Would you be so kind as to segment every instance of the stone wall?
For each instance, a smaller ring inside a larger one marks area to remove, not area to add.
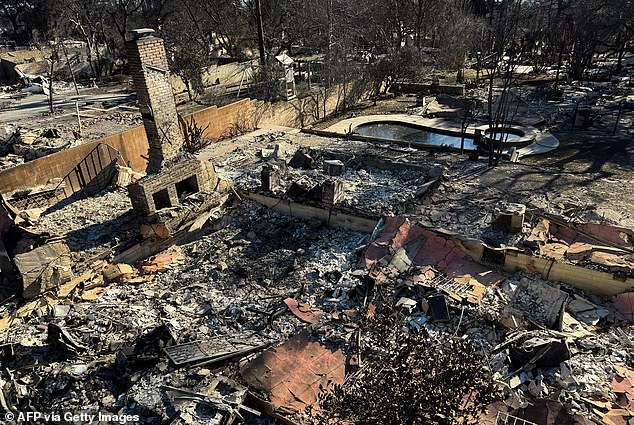
[[[235,62],[223,64],[213,64],[203,71],[201,77],[204,88],[221,88],[235,86],[239,86],[242,81],[245,88],[252,80],[253,71],[248,71],[245,75],[244,69],[257,64],[257,60],[245,62]],[[186,92],[186,86],[182,78],[174,74],[170,74],[170,82],[175,93],[181,93]]]

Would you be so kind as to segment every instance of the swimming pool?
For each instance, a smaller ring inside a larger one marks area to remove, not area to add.
[[[389,140],[401,141],[432,146],[447,146],[460,149],[461,145],[461,136],[442,134],[426,130],[413,125],[396,123],[374,122],[362,124],[355,128],[354,133],[359,135]],[[464,138],[464,150],[476,150],[477,147],[472,138],[468,136]],[[522,137],[521,135],[512,133],[508,134],[505,133],[502,139],[510,143],[512,139],[518,139]],[[499,138],[501,134],[499,132],[495,132],[496,137]]]
[[[457,148],[461,148],[461,137],[452,136],[428,131],[410,125],[394,123],[370,123],[360,125],[353,131],[359,135],[399,141],[403,141],[428,145],[437,146],[449,146]],[[473,139],[465,137],[464,146],[465,150],[476,150],[476,146]]]

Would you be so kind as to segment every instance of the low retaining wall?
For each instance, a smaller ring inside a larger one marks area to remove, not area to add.
[[[355,216],[338,211],[334,208],[328,209],[321,208],[294,202],[287,200],[255,193],[240,191],[240,195],[283,214],[293,217],[305,219],[317,219],[332,227],[343,228],[359,232],[371,233],[375,228],[378,218],[367,218]]]
[[[634,290],[634,279],[627,277],[620,278],[614,274],[595,270],[571,264],[562,263],[552,259],[540,258],[511,250],[507,250],[505,257],[505,267],[508,271],[513,272],[517,270],[521,270],[528,273],[538,273],[546,280],[563,282],[590,293],[601,296],[608,297]]]
[[[493,268],[504,269],[512,273],[520,269],[527,273],[540,274],[544,280],[563,282],[590,293],[604,297],[609,297],[634,290],[634,279],[627,277],[620,277],[611,273],[591,269],[577,265],[563,263],[555,260],[532,256],[519,251],[513,248],[490,248],[481,241],[467,238],[457,235],[443,233],[443,237],[455,240],[460,246],[463,251],[477,262]],[[327,209],[315,207],[278,198],[255,193],[241,192],[241,196],[246,197],[269,208],[286,215],[308,219],[314,218],[324,222],[330,226],[339,227],[361,232],[372,232],[379,218],[365,218],[339,212],[335,208]],[[486,249],[499,258],[495,265],[484,261],[484,253]],[[437,233],[439,229],[430,229]]]
[[[31,187],[45,184],[51,179],[65,177],[75,166],[101,143],[109,145],[121,153],[126,163],[136,171],[144,170],[147,162],[146,158],[148,150],[147,138],[143,127],[137,127],[102,139],[90,142],[46,156],[0,172],[0,193],[12,192],[18,189]]]

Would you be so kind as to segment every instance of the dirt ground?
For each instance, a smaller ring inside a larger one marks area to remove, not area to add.
[[[547,154],[524,158],[521,163],[528,167],[534,167],[534,171],[527,174],[527,179],[541,182],[541,188],[548,191],[569,191],[576,194],[582,202],[601,204],[607,209],[616,214],[612,217],[621,225],[634,226],[634,143],[631,136],[612,137],[599,132],[585,131],[554,131],[553,133],[560,141],[560,147]]]

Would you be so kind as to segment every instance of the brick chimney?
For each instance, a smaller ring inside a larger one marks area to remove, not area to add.
[[[149,145],[149,161],[147,169],[147,173],[156,173],[160,171],[163,164],[181,154],[184,141],[183,135],[180,129],[176,107],[171,85],[169,81],[169,74],[165,49],[163,40],[153,36],[153,29],[136,29],[129,32],[131,40],[127,42],[127,52],[129,65]]]

